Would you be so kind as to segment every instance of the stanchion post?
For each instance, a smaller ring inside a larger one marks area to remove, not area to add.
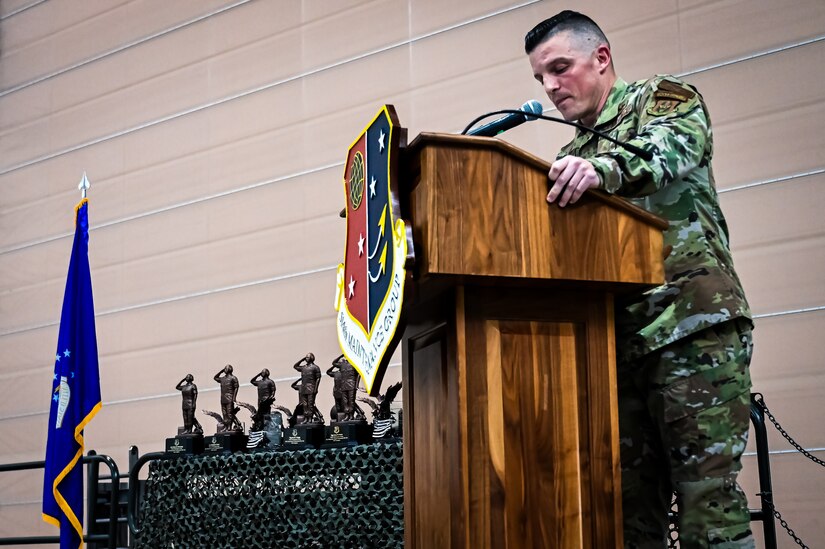
[[[762,405],[761,400],[763,396],[759,393],[752,393],[750,415],[754,429],[757,457],[757,462],[759,482],[761,509],[751,511],[751,520],[762,520],[764,540],[766,549],[777,549],[777,544],[775,523],[773,510],[774,508],[770,467],[769,449]]]

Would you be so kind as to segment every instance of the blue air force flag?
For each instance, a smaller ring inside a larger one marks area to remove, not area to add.
[[[83,485],[83,468],[80,461],[84,451],[83,429],[101,408],[101,400],[93,302],[88,253],[88,201],[84,199],[76,206],[76,226],[63,303],[51,393],[45,464],[43,507],[43,520],[60,527],[60,549],[82,547]]]

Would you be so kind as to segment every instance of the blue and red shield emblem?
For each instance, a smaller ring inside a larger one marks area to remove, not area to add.
[[[337,323],[339,343],[346,358],[361,374],[368,392],[373,393],[375,381],[380,379],[400,336],[401,308],[404,292],[408,252],[411,248],[408,238],[406,225],[399,215],[395,185],[400,138],[404,130],[397,125],[393,107],[388,105],[383,107],[349,148],[343,181],[346,200],[346,242],[344,263],[339,266],[336,297]]]

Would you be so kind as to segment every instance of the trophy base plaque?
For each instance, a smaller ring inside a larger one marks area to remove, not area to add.
[[[365,422],[337,422],[325,427],[324,438],[321,448],[334,448],[354,446],[369,443],[372,435],[369,425]]]
[[[318,448],[323,441],[324,437],[324,425],[320,424],[309,424],[307,425],[299,425],[285,429],[283,440],[283,449],[288,450],[299,450],[311,448]]]
[[[246,436],[240,432],[231,432],[229,433],[221,433],[210,436],[204,437],[204,445],[203,454],[221,454],[232,453],[244,449],[246,445]]]
[[[165,450],[166,456],[191,456],[201,454],[204,448],[204,439],[202,435],[180,435],[178,436],[166,439]]]

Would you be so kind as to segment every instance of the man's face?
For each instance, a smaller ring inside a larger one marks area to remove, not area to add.
[[[562,32],[551,37],[540,44],[528,55],[535,77],[543,86],[547,95],[565,119],[569,121],[580,121],[586,125],[594,125],[613,82],[609,82],[605,75],[610,59],[609,49],[605,46],[600,46],[594,50],[569,32]]]

